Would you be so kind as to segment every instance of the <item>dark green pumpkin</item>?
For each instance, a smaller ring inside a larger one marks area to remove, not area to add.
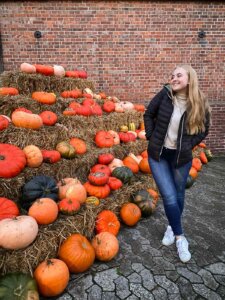
[[[43,175],[39,175],[34,177],[22,187],[22,196],[20,200],[20,204],[23,208],[28,210],[29,208],[36,199],[43,198],[50,198],[56,201],[58,200],[58,190],[57,183],[53,177]]]
[[[187,181],[186,184],[186,189],[190,188],[194,183],[195,180],[194,179],[191,175],[188,175]]]
[[[153,200],[149,199],[150,200],[145,200],[140,202],[139,204],[138,202],[138,207],[141,209],[142,217],[148,217],[152,215],[156,208],[156,206]]]
[[[39,295],[37,290],[37,286],[36,282],[30,275],[21,273],[10,273],[12,274],[7,274],[1,277],[0,280],[0,299],[3,300],[37,300],[39,299]]]
[[[141,202],[146,200],[150,200],[151,199],[150,195],[148,191],[144,189],[142,189],[135,192],[135,193],[131,195],[131,198],[132,202],[138,205]]]
[[[210,150],[209,149],[205,149],[204,151],[206,156],[209,162],[210,161],[211,161],[213,157],[213,156]]]
[[[113,171],[112,174],[113,177],[115,177],[119,179],[124,183],[126,183],[130,182],[131,178],[133,177],[133,173],[128,167],[124,166],[120,167],[116,167]]]

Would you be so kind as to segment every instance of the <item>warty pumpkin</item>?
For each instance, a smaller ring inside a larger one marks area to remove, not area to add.
[[[108,184],[111,190],[117,190],[122,187],[123,184],[121,180],[115,177],[111,177],[110,175],[109,179]]]
[[[107,174],[109,176],[111,175],[111,171],[109,167],[110,166],[107,166],[103,164],[97,164],[93,166],[90,171],[91,173],[100,172]]]
[[[113,161],[114,157],[114,155],[110,153],[102,153],[98,155],[98,163],[100,164],[107,165]]]
[[[101,186],[107,184],[109,179],[109,177],[106,173],[100,172],[93,172],[95,173],[91,173],[88,175],[88,179],[90,183],[97,186]]]
[[[109,261],[113,259],[117,254],[119,250],[119,243],[117,238],[112,233],[108,232],[102,232],[98,234],[92,239],[92,246],[94,247],[96,258],[101,261]]]

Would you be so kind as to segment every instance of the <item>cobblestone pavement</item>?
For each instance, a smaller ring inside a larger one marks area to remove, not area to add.
[[[120,250],[118,256],[107,264],[96,262],[92,268],[86,273],[71,276],[70,282],[65,292],[61,296],[51,299],[64,300],[80,299],[103,300],[125,299],[130,300],[143,299],[171,299],[175,300],[182,299],[207,299],[214,300],[225,299],[225,170],[225,157],[217,157],[204,167],[196,182],[186,193],[186,205],[184,213],[184,230],[189,241],[192,258],[188,263],[184,264],[180,262],[177,256],[175,244],[167,247],[161,245],[161,240],[166,226],[166,222],[161,201],[154,215],[147,219],[142,219],[136,227],[131,228],[123,227],[118,237],[120,244]]]

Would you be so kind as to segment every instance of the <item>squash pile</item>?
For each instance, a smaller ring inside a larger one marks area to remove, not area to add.
[[[142,104],[134,104],[128,101],[120,101],[116,96],[107,96],[105,92],[96,93],[88,87],[67,89],[67,77],[74,81],[78,78],[86,84],[87,72],[74,70],[68,72],[61,66],[32,65],[25,63],[20,66],[24,80],[40,81],[40,76],[59,79],[61,86],[65,81],[65,88],[59,91],[52,83],[43,90],[31,90],[26,94],[20,94],[20,86],[11,85],[0,88],[0,108],[3,113],[0,117],[0,129],[2,137],[0,145],[0,267],[0,273],[5,275],[0,281],[0,295],[4,281],[10,280],[7,273],[14,272],[15,286],[5,290],[5,298],[19,286],[29,283],[31,288],[24,289],[24,293],[38,290],[41,295],[51,297],[59,295],[67,286],[70,273],[84,272],[91,267],[95,260],[108,261],[114,258],[119,250],[118,234],[122,223],[128,226],[134,226],[143,217],[149,217],[155,212],[159,196],[148,163],[143,116],[145,108]],[[202,142],[194,151],[193,165],[188,180],[193,182],[201,168],[202,164],[210,160],[210,152]],[[20,271],[31,274],[33,278],[22,278]],[[27,85],[20,81],[22,86]]]

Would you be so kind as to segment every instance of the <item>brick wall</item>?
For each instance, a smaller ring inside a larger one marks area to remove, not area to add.
[[[88,71],[89,79],[93,80],[97,90],[104,90],[107,94],[116,96],[121,99],[145,103],[161,88],[162,83],[166,82],[172,69],[175,65],[183,62],[191,64],[198,73],[201,87],[209,99],[213,109],[213,125],[207,142],[213,151],[220,152],[225,152],[224,120],[225,104],[225,96],[224,92],[225,82],[224,62],[225,44],[225,5],[224,1],[5,1],[0,3],[1,29],[4,69],[7,70],[18,69],[21,62],[56,64],[61,64],[67,69],[84,69]],[[35,38],[33,33],[37,30],[41,31],[42,35],[40,39]],[[206,33],[205,37],[199,38],[198,34],[202,30]]]

